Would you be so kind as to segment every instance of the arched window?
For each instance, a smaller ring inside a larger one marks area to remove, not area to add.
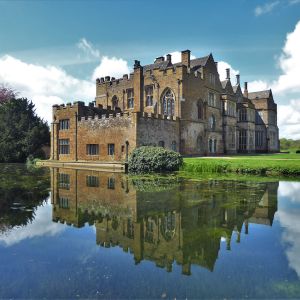
[[[168,212],[163,218],[162,216],[161,225],[161,232],[165,240],[168,241],[172,240],[175,235],[176,229],[176,217],[174,212]]]
[[[203,119],[204,115],[203,101],[201,100],[199,100],[197,104],[197,107],[198,119]]]
[[[113,96],[112,101],[112,110],[115,110],[118,106],[118,100],[117,96]]]
[[[173,92],[169,89],[167,89],[163,96],[162,101],[162,113],[163,115],[174,116],[175,112],[175,98]]]
[[[215,130],[216,124],[216,119],[214,115],[211,115],[209,118],[209,127],[211,130]]]

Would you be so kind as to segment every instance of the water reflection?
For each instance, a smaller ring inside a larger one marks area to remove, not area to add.
[[[187,275],[191,274],[191,265],[194,264],[213,271],[220,249],[220,241],[226,241],[226,247],[229,252],[232,242],[241,243],[241,231],[251,234],[251,224],[259,224],[271,226],[277,209],[277,198],[278,182],[271,182],[265,183],[206,180],[197,182],[181,181],[176,178],[172,179],[134,179],[122,174],[101,173],[94,171],[53,168],[51,172],[51,202],[53,206],[52,218],[54,222],[59,222],[81,228],[86,223],[96,226],[96,243],[102,247],[121,247],[124,251],[132,253],[136,265],[143,260],[153,261],[159,267],[171,272],[174,261],[182,266],[182,273]]]

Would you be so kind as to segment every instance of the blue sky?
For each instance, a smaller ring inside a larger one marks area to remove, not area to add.
[[[295,28],[300,20],[300,0],[255,0],[151,1],[17,1],[0,1],[0,82],[16,86],[21,93],[28,93],[28,97],[36,99],[38,112],[44,114],[49,101],[48,110],[55,100],[69,101],[74,99],[64,99],[63,95],[69,98],[82,96],[87,100],[93,100],[90,84],[94,84],[94,75],[118,74],[118,65],[121,73],[131,68],[133,60],[138,59],[144,64],[151,63],[155,57],[168,53],[189,49],[197,57],[213,53],[215,60],[229,64],[233,70],[241,72],[241,80],[252,82],[253,89],[273,87],[279,82],[280,76],[290,71],[285,69],[282,57],[288,59],[291,55],[298,65],[300,57],[296,55],[298,33]],[[63,84],[56,88],[59,92],[52,91],[50,85],[43,82],[37,92],[33,95],[35,88],[29,85],[37,82],[36,78],[28,79],[22,84],[8,71],[1,70],[9,69],[29,77],[34,73],[40,78],[56,84],[51,69],[60,73],[57,77],[62,80],[67,76],[66,82],[75,86],[82,84],[84,88],[77,92],[65,89]],[[288,90],[279,87],[280,93],[275,94],[277,103],[283,107],[285,114],[295,112],[294,106],[300,106],[300,83]],[[291,117],[293,130],[286,131],[285,135],[295,135],[300,129],[300,110]],[[287,34],[295,32],[290,46],[294,48],[291,53],[283,50],[287,42]],[[100,66],[106,56],[106,65]],[[48,90],[43,93],[43,86]],[[284,120],[279,120],[286,127]]]

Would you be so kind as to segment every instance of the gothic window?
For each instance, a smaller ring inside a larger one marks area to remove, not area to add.
[[[117,96],[113,96],[112,101],[112,109],[115,110],[118,106],[118,100]]]
[[[208,104],[211,106],[216,107],[216,98],[214,93],[210,92],[209,91],[208,98]]]
[[[153,86],[150,86],[146,88],[146,106],[152,106],[153,104]]]
[[[198,119],[203,119],[204,113],[203,104],[202,100],[199,100],[197,104]]]
[[[211,130],[215,130],[216,124],[216,119],[214,115],[211,115],[209,118],[209,127]]]
[[[128,91],[127,89],[127,105],[128,109],[130,109],[134,108],[134,93],[133,89],[129,89]]]
[[[163,115],[174,116],[175,112],[175,98],[173,93],[169,88],[165,93],[162,99],[162,113]]]
[[[215,139],[209,139],[209,152],[212,153],[216,153],[217,151],[217,140]]]

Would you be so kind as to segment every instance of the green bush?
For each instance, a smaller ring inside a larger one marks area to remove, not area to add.
[[[299,154],[300,154],[300,150],[296,150],[296,153]]]
[[[179,153],[159,147],[147,146],[143,146],[135,149],[132,153],[129,159],[128,168],[129,172],[134,173],[164,172],[167,171],[177,171],[183,163],[183,158]]]

